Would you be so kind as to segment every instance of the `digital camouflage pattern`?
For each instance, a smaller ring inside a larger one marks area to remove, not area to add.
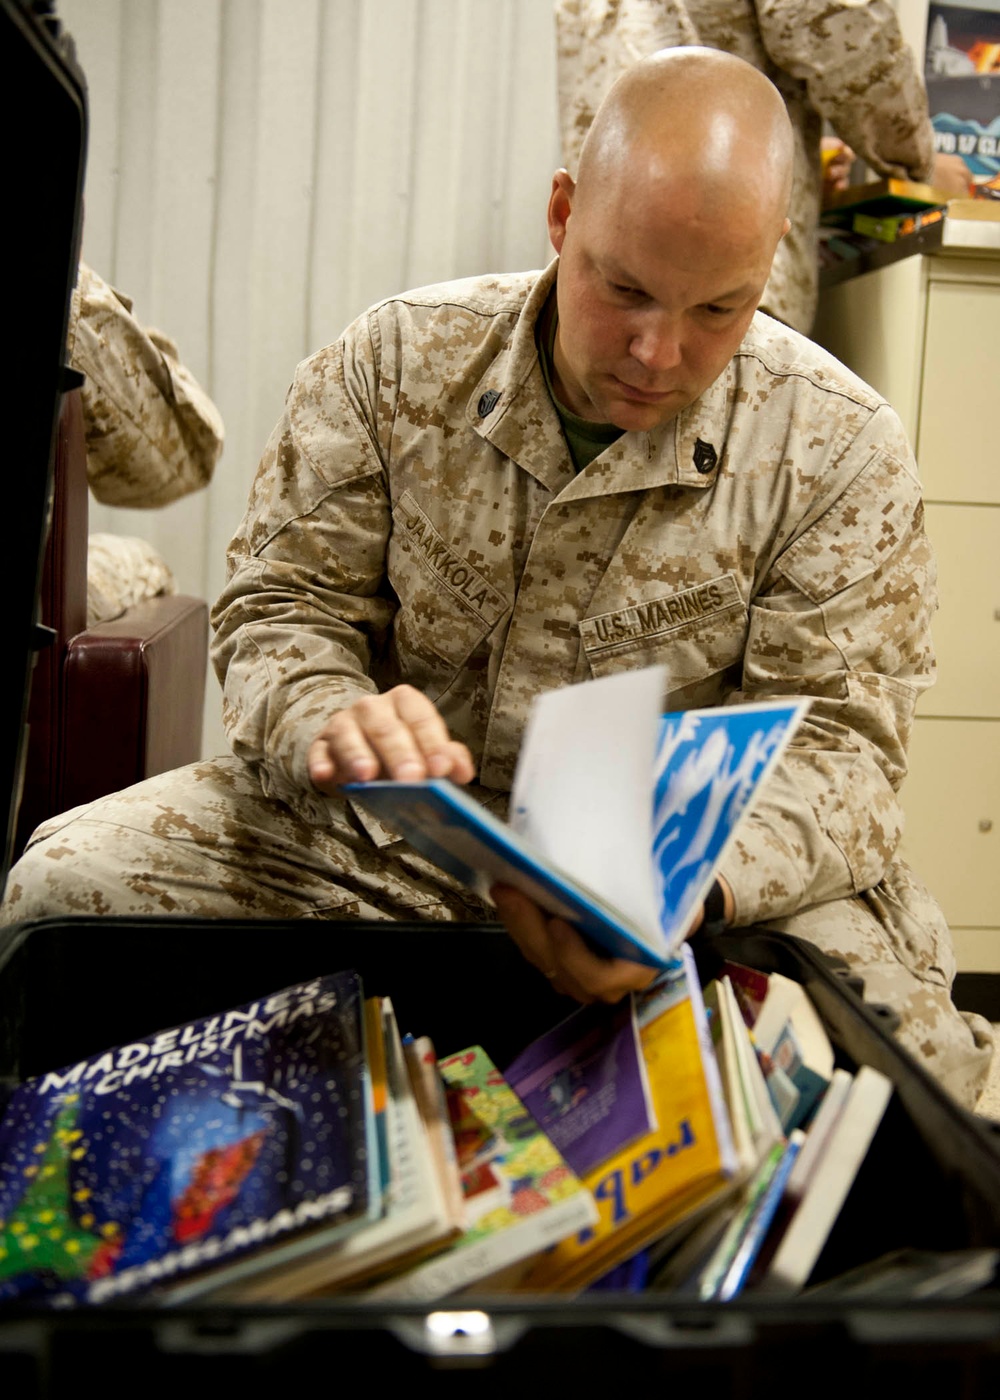
[[[9,879],[5,920],[62,912],[466,918],[490,913],[365,815],[309,788],[305,752],[331,711],[404,680],[434,699],[453,735],[469,744],[479,770],[474,792],[503,814],[528,707],[540,690],[659,661],[671,674],[668,709],[805,693],[814,704],[725,866],[740,925],[766,921],[846,957],[903,1016],[902,1038],[964,1102],[973,1103],[991,1058],[989,1024],[959,1017],[948,996],[955,963],[940,909],[896,856],[902,820],[898,799],[915,700],[934,675],[929,633],[936,584],[913,457],[897,417],[879,396],[813,344],[759,312],[728,368],[699,400],[653,433],[626,433],[576,476],[540,368],[533,332],[555,280],[555,263],[545,273],[475,279],[416,291],[381,303],[298,369],[253,486],[247,514],[230,547],[228,583],[214,610],[214,660],[224,687],[224,716],[235,756],[167,774],[47,824]]]
[[[93,627],[99,622],[112,619],[141,600],[161,595],[177,594],[177,585],[172,571],[157,550],[147,541],[138,537],[94,532],[88,536],[87,565],[87,628]]]
[[[207,485],[223,447],[224,427],[216,406],[180,360],[176,344],[157,329],[143,327],[132,314],[132,303],[81,261],[71,303],[66,349],[71,365],[86,376],[81,391],[86,428],[88,481],[96,499],[106,505],[139,508],[161,507]]]
[[[71,366],[85,376],[81,388],[88,484],[98,502],[118,507],[153,508],[165,505],[208,485],[224,443],[224,427],[216,406],[182,362],[176,344],[157,329],[142,326],[132,313],[132,303],[81,260],[71,300],[66,350]],[[87,626],[115,617],[139,600],[177,591],[172,572],[157,550],[142,538],[93,533],[88,540],[87,579]]]
[[[817,295],[816,233],[821,197],[820,141],[825,117],[837,134],[881,176],[926,181],[933,166],[933,137],[923,82],[890,0],[638,0],[555,0],[559,115],[563,157],[574,176],[583,142],[598,106],[616,78],[635,61],[664,47],[703,45],[735,54],[766,74],[782,94],[791,119],[795,143],[790,231],[778,247],[762,306],[772,314],[807,334],[813,324]]]

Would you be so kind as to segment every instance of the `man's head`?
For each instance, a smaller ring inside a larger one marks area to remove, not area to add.
[[[555,390],[561,402],[582,418],[645,431],[673,418],[717,378],[739,345],[764,290],[776,247],[787,228],[793,137],[783,101],[775,86],[751,65],[720,51],[693,47],[664,50],[638,62],[618,80],[602,104],[585,141],[575,182],[564,169],[555,174],[548,213],[550,239],[560,258],[556,291],[559,317],[555,345]]]

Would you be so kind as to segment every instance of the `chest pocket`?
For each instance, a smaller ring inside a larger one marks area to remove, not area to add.
[[[585,619],[580,624],[581,639],[590,673],[596,677],[622,670],[656,664],[667,664],[669,691],[688,688],[741,662],[747,633],[747,611],[734,576],[727,574],[691,588],[664,593],[646,601]]]
[[[402,677],[434,698],[446,687],[461,666],[509,610],[507,599],[473,566],[451,549],[408,491],[393,507],[393,528],[388,550],[388,574],[400,605],[393,623],[394,645]]]

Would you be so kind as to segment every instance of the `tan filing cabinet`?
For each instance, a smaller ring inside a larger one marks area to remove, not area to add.
[[[824,291],[814,337],[886,396],[900,414],[914,444],[923,484],[929,532],[937,553],[941,606],[933,627],[939,670],[937,683],[921,700],[910,753],[912,766],[902,793],[907,824],[903,847],[912,864],[940,900],[951,925],[961,970],[1000,970],[1000,252],[966,249],[907,258]]]

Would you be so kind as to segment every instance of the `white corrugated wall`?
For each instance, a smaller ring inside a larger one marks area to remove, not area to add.
[[[225,546],[242,513],[251,478],[296,363],[381,296],[432,281],[481,272],[542,266],[549,258],[544,216],[551,174],[558,160],[553,19],[550,0],[58,0],[57,14],[74,38],[88,83],[91,124],[85,195],[84,256],[95,269],[134,299],[137,316],[168,333],[221,410],[227,433],[225,451],[209,490],[152,513],[91,505],[91,529],[148,537],[172,565],[182,591],[214,599],[223,582]],[[224,751],[218,687],[210,677],[204,741],[205,754]]]

